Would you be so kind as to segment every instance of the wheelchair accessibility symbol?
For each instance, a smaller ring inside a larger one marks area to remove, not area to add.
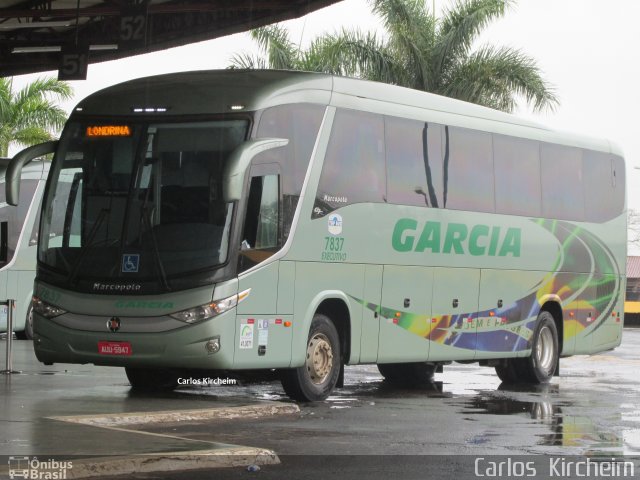
[[[121,269],[122,273],[136,273],[139,271],[139,267],[140,255],[138,254],[124,254],[122,258],[122,267]]]

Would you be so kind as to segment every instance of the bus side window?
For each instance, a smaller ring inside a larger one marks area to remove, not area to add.
[[[546,143],[541,143],[541,150],[542,215],[546,218],[579,221],[585,221],[585,205],[583,189],[583,150],[575,147]]]
[[[386,178],[384,132],[384,121],[382,116],[368,113],[344,109],[339,109],[335,116],[316,195],[312,218],[319,218],[339,208],[358,203],[386,203]]]
[[[451,209],[493,213],[495,209],[494,200],[494,176],[492,136],[488,132],[457,127],[445,127],[443,143],[444,157],[443,163],[444,177],[443,207]]]
[[[244,227],[243,240],[241,246],[241,271],[259,263],[274,254],[280,246],[280,175],[266,175],[251,177]]]
[[[624,170],[621,158],[602,152],[583,150],[583,161],[585,216],[585,221],[601,223],[608,221],[622,214],[624,207]]]
[[[443,163],[441,147],[441,125],[387,116],[385,120],[385,134],[387,181],[387,201],[394,204],[418,206],[426,206],[435,208],[442,207],[443,177]]]
[[[282,192],[282,230],[283,242],[289,235],[290,231],[315,142],[324,115],[325,107],[320,105],[306,104],[295,104],[279,105],[265,109],[260,118],[255,138],[285,138],[290,141],[285,147],[265,151],[259,154],[253,159],[253,165],[274,163],[279,165],[282,176],[281,188]]]
[[[540,145],[538,141],[493,133],[493,142],[496,213],[500,214],[541,217],[541,208]]]
[[[6,243],[6,254],[1,261],[3,263],[9,263],[18,249],[21,234],[38,185],[38,180],[26,179],[22,179],[20,183],[21,184],[19,202],[17,206],[11,206],[4,203],[5,183],[0,184],[0,222],[6,222],[7,228],[4,240]]]

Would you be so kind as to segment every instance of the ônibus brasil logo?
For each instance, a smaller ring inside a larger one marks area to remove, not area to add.
[[[73,468],[73,461],[64,461],[49,459],[42,461],[35,457],[31,458],[27,456],[10,456],[8,459],[8,471],[10,479],[24,478],[25,479],[50,480],[62,480],[67,479],[67,471]]]

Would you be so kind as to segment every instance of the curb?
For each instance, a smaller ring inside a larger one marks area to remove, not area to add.
[[[205,443],[203,450],[193,450],[181,452],[160,452],[76,459],[72,456],[67,461],[73,466],[64,470],[64,476],[47,476],[45,470],[34,470],[39,474],[46,475],[38,478],[59,478],[76,479],[106,476],[130,475],[134,473],[147,473],[237,467],[244,467],[252,465],[271,465],[280,463],[278,456],[270,449],[218,444],[169,435],[145,432],[144,429],[132,430],[125,428],[131,425],[149,425],[163,423],[196,422],[206,420],[214,420],[251,419],[289,414],[296,414],[300,412],[299,405],[273,402],[264,402],[257,404],[240,406],[203,409],[124,413],[89,415],[46,417],[53,420],[102,428],[143,435],[154,435],[198,443]],[[3,465],[0,469],[0,475],[9,475],[9,469]]]
[[[300,412],[299,405],[270,402],[253,405],[205,409],[164,411],[154,412],[137,412],[96,415],[63,416],[47,417],[50,419],[99,427],[117,427],[130,425],[196,421],[205,420],[227,420],[239,418],[257,418],[288,414],[296,414]]]

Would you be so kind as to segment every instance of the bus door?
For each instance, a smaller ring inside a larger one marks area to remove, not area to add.
[[[275,261],[253,268],[267,260],[281,248],[283,242],[281,217],[282,213],[281,178],[278,165],[274,164],[253,165],[250,170],[249,189],[246,202],[244,223],[239,255],[239,293],[250,289],[250,293],[237,309],[234,368],[261,368],[268,364],[270,368],[289,367],[291,359],[291,343],[292,329],[287,326],[291,322],[293,310],[294,266],[291,262]],[[274,286],[282,287],[276,293]],[[280,273],[282,269],[282,283]]]

